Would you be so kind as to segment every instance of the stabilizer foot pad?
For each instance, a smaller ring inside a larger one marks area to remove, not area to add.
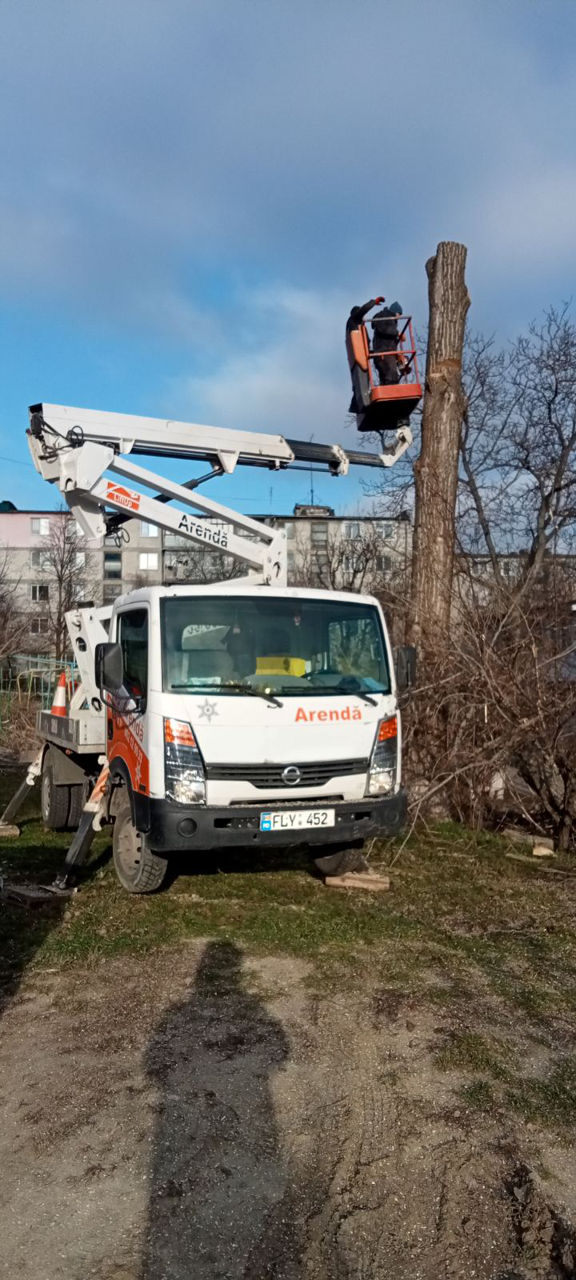
[[[74,888],[62,889],[56,887],[18,883],[12,883],[4,881],[0,885],[0,897],[6,901],[14,902],[27,906],[41,905],[71,896],[76,891]]]
[[[21,833],[20,829],[17,825],[8,823],[0,823],[0,838],[15,838],[19,837]]]

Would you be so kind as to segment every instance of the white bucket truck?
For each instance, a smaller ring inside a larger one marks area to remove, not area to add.
[[[410,432],[401,429],[391,450],[377,455],[272,436],[42,404],[30,409],[29,444],[37,471],[57,487],[89,539],[122,532],[126,519],[138,516],[204,547],[242,558],[249,576],[212,585],[167,585],[129,591],[108,608],[80,607],[66,617],[80,679],[66,716],[38,715],[43,747],[27,783],[41,774],[43,817],[48,826],[80,826],[68,852],[66,872],[85,859],[92,834],[104,822],[113,822],[114,863],[122,885],[131,893],[147,893],[161,886],[171,854],[185,855],[193,869],[196,854],[232,846],[308,845],[324,870],[353,869],[366,838],[398,832],[404,820],[406,804],[401,784],[400,724],[393,657],[382,608],[373,596],[287,587],[285,533],[218,504],[197,491],[202,480],[231,472],[240,465],[281,469],[301,465],[346,474],[350,465],[391,466],[410,444]],[[132,457],[141,454],[209,462],[209,474],[182,484],[140,466]]]

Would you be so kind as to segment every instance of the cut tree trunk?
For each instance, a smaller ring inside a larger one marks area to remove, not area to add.
[[[434,651],[440,639],[449,632],[455,537],[455,520],[460,436],[465,400],[462,384],[462,358],[466,317],[470,301],[465,281],[466,246],[452,242],[440,242],[435,255],[426,264],[429,286],[429,328],[421,454],[415,465],[415,516],[412,582],[412,611],[410,640],[423,654]]]

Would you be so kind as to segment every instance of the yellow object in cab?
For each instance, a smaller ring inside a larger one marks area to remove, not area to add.
[[[298,677],[303,677],[306,672],[306,664],[305,660],[297,657],[291,657],[287,655],[267,655],[265,656],[257,657],[256,670],[256,675],[288,675]]]

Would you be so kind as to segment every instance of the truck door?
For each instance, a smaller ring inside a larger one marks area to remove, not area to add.
[[[119,696],[114,699],[114,705],[108,712],[108,753],[110,762],[121,759],[126,765],[134,794],[150,795],[147,701],[148,697],[149,613],[146,605],[125,609],[117,616],[117,640],[123,650],[124,686]]]

